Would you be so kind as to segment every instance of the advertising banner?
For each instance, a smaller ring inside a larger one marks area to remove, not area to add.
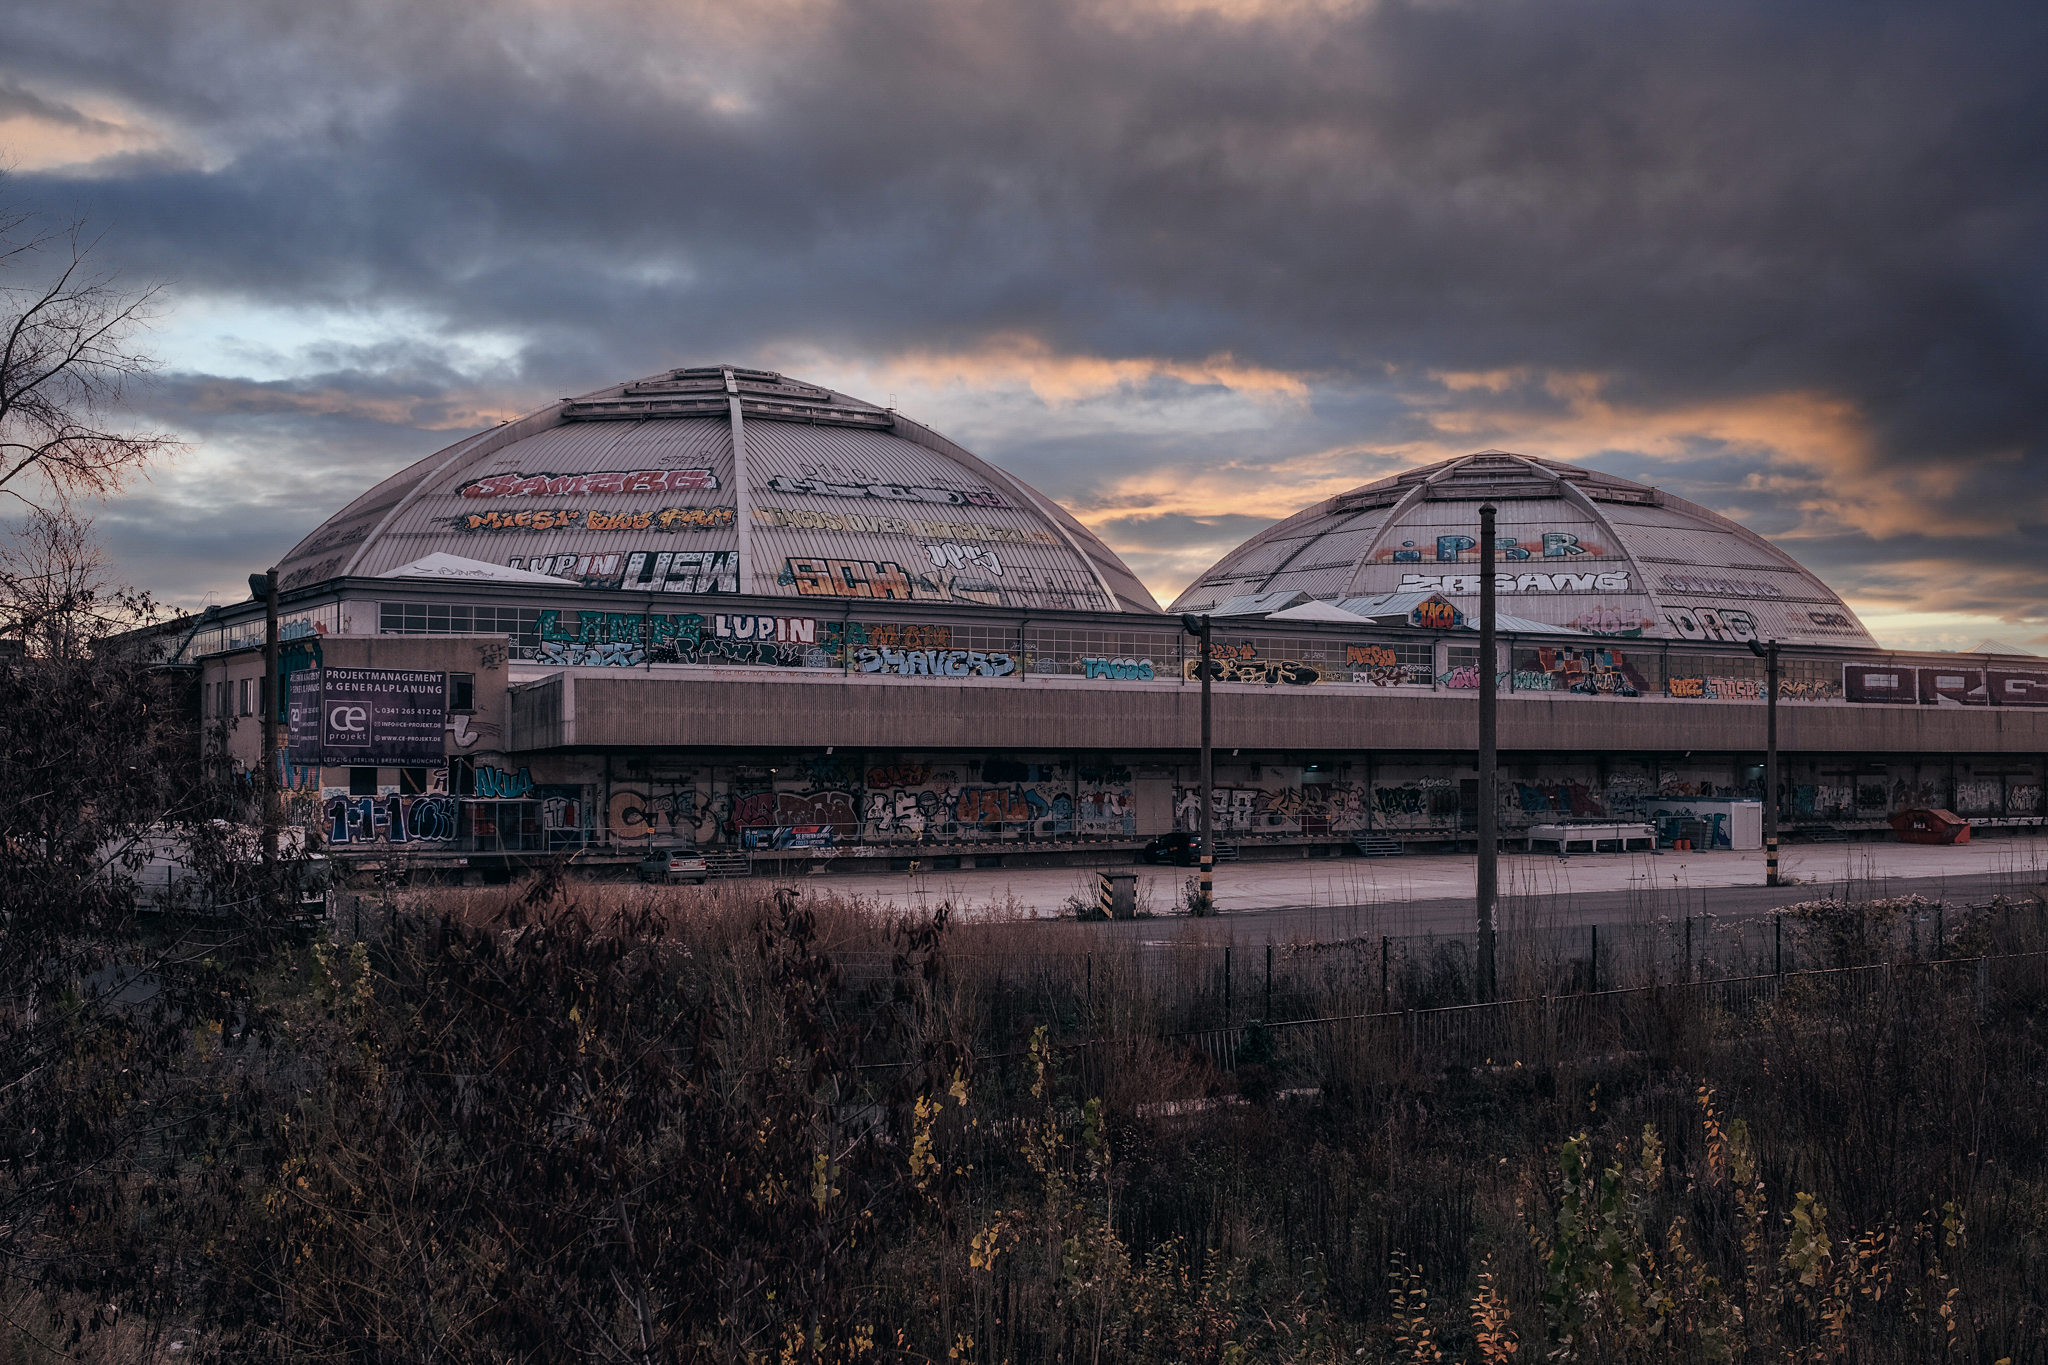
[[[293,675],[288,696],[290,739],[294,762],[335,766],[407,766],[440,764],[444,755],[447,718],[447,676],[443,672],[329,667]]]
[[[292,761],[297,764],[310,765],[320,763],[320,711],[321,669],[317,667],[297,671],[289,675],[286,692],[288,745]]]

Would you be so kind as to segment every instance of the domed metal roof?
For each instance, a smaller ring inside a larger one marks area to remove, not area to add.
[[[1574,465],[1493,450],[1406,472],[1325,500],[1267,529],[1224,557],[1181,594],[1171,610],[1233,614],[1259,610],[1247,597],[1270,603],[1307,597],[1353,605],[1403,593],[1437,592],[1458,602],[1476,621],[1479,505],[1490,500],[1498,507],[1496,583],[1500,612],[1601,635],[1876,646],[1844,602],[1820,580],[1767,540],[1710,510],[1654,488]]]
[[[379,483],[306,537],[280,564],[280,586],[291,588],[339,577],[380,575],[434,554],[447,554],[620,591],[922,601],[1018,608],[1158,612],[1156,601],[1118,557],[1057,504],[933,431],[890,410],[771,372],[723,366],[675,370],[563,402],[452,445]]]

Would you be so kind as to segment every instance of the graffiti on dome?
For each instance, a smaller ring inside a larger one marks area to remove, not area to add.
[[[1617,570],[1604,572],[1498,573],[1494,576],[1496,591],[1505,594],[1538,594],[1630,591],[1630,573]],[[1477,595],[1481,580],[1477,574],[1438,575],[1405,574],[1400,585],[1400,592],[1441,592],[1458,596]]]
[[[779,581],[782,586],[794,586],[799,595],[945,602],[969,601],[985,605],[1000,605],[999,593],[985,580],[962,577],[935,567],[927,572],[907,571],[898,562],[845,559],[821,559],[788,557]]]
[[[588,586],[603,586],[603,580],[613,580],[619,574],[623,560],[622,554],[585,554],[566,553],[507,558],[507,567],[569,579],[585,580]],[[587,580],[601,580],[593,585]]]
[[[1564,623],[1569,627],[1592,634],[1625,638],[1640,638],[1648,631],[1655,631],[1657,622],[1635,606],[1601,603],[1585,609]]]
[[[621,590],[697,594],[734,594],[738,592],[738,551],[703,551],[697,552],[637,551],[628,555],[620,585]]]
[[[1003,575],[1003,566],[997,551],[982,545],[947,541],[923,545],[923,549],[935,567],[956,570],[972,570],[998,577]]]
[[[869,498],[908,503],[944,504],[996,508],[1008,506],[1000,496],[985,488],[968,490],[885,483],[844,483],[821,479],[775,475],[767,480],[768,487],[780,493],[847,498]]]
[[[1699,574],[1663,574],[1660,580],[1665,590],[1676,593],[1757,598],[1778,598],[1784,595],[1781,589],[1765,581],[1722,577]]]
[[[1683,639],[1743,642],[1762,639],[1755,616],[1746,610],[1722,606],[1717,608],[1668,608],[1664,616],[1673,634]]]
[[[1533,558],[1568,559],[1583,557],[1605,557],[1610,553],[1605,547],[1582,540],[1583,533],[1572,531],[1546,531],[1537,533],[1535,540],[1526,541],[1515,535],[1495,535],[1496,552],[1500,562],[1522,562]],[[1453,563],[1481,559],[1479,543],[1471,533],[1455,532],[1436,535],[1433,540],[1403,540],[1398,547],[1391,546],[1378,551],[1375,557],[1383,562],[1404,563],[1434,562]]]
[[[502,472],[464,485],[459,491],[461,497],[473,499],[508,497],[555,497],[594,494],[629,494],[717,490],[721,484],[711,468],[617,470],[572,474]]]
[[[572,529],[590,531],[652,531],[673,532],[730,528],[734,523],[734,507],[670,507],[647,511],[606,511],[574,508],[499,510],[465,513],[444,519],[448,525],[467,533]]]
[[[996,543],[1059,545],[1059,539],[1046,530],[852,512],[834,512],[764,506],[753,508],[753,519],[767,526],[883,534],[915,535],[951,540]]]

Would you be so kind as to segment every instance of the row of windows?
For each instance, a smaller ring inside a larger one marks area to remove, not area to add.
[[[384,634],[405,633],[449,634],[475,633],[508,635],[517,643],[527,645],[535,643],[541,609],[459,604],[385,603],[379,605],[379,631]]]

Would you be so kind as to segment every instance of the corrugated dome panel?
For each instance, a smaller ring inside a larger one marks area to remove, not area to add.
[[[701,597],[744,593],[812,600],[819,608],[862,597],[1024,609],[1159,610],[1149,593],[1113,552],[1052,501],[931,431],[886,409],[773,373],[701,366],[612,387],[467,438],[388,478],[306,538],[280,566],[288,588],[346,575],[376,575],[437,552],[549,575],[592,587]]]
[[[1530,621],[1613,636],[1876,645],[1838,596],[1783,551],[1708,509],[1600,471],[1501,452],[1485,452],[1370,483],[1280,523],[1228,554],[1184,591],[1171,610],[1208,610],[1221,599],[1296,588],[1325,600],[1435,591],[1476,612],[1479,584],[1478,508],[1483,500],[1495,501],[1499,610]],[[1365,506],[1380,529],[1370,536],[1339,525],[1335,509]]]
[[[730,552],[734,547],[731,440],[727,423],[708,417],[630,422],[585,422],[554,428],[476,460],[443,471],[395,516],[357,567],[359,573],[376,574],[436,550],[596,585],[623,586],[630,557],[676,550]]]
[[[757,592],[814,596],[842,595],[864,584],[868,595],[1022,608],[1114,610],[1114,604],[1064,535],[1010,486],[977,477],[944,455],[887,433],[762,422],[748,427],[747,440],[754,501]]]

